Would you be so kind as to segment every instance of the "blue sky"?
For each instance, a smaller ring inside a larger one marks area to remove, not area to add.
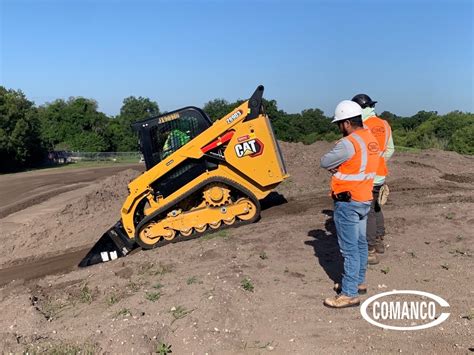
[[[298,112],[306,108],[320,108],[331,116],[337,102],[364,91],[378,101],[377,112],[387,110],[402,115],[411,115],[420,110],[436,110],[443,113],[457,109],[474,113],[473,70],[473,2],[469,0],[427,0],[301,1],[255,0],[251,1],[199,0],[190,1],[46,0],[0,0],[1,41],[0,46],[0,84],[9,88],[20,89],[37,104],[72,96],[82,96],[97,99],[101,110],[109,114],[119,113],[123,98],[131,95],[148,97],[157,101],[162,110],[171,110],[188,105],[201,106],[210,99],[224,98],[230,101],[248,97],[259,83],[266,85],[265,97],[277,100],[280,108],[288,112]]]

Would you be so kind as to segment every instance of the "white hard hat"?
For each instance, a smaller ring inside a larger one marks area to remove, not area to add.
[[[333,123],[362,115],[362,109],[360,105],[355,102],[348,100],[343,100],[336,106],[334,118],[331,123]]]

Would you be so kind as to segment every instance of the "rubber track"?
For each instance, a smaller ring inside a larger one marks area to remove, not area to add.
[[[253,193],[238,183],[230,179],[222,177],[213,177],[203,181],[185,194],[178,198],[170,202],[158,210],[143,219],[136,227],[135,239],[140,246],[144,249],[152,249],[166,245],[171,243],[175,243],[193,239],[209,234],[230,228],[234,228],[253,223],[259,219],[261,210],[260,202]],[[211,183],[215,183],[218,182],[223,183],[237,190],[245,195],[246,197],[250,198],[257,208],[257,212],[254,218],[246,221],[239,220],[236,216],[236,222],[231,225],[227,225],[223,223],[221,225],[218,229],[211,229],[209,228],[205,231],[201,233],[194,231],[190,236],[185,237],[180,234],[178,235],[170,241],[163,239],[158,242],[151,247],[148,245],[144,245],[140,240],[138,235],[142,228],[156,217],[168,210],[172,209],[175,205],[191,195],[202,189],[207,185]]]

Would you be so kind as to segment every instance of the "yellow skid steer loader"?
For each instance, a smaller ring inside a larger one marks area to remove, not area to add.
[[[262,104],[263,86],[259,86],[250,98],[225,116],[213,123],[201,109],[194,107],[187,107],[156,117],[137,122],[131,126],[139,133],[140,146],[146,165],[146,171],[128,184],[129,194],[121,209],[121,219],[101,237],[79,265],[83,267],[123,257],[136,248],[150,249],[172,242],[194,238],[208,232],[231,226],[238,226],[258,221],[260,214],[260,201],[288,176],[281,153],[268,117],[265,113]]]

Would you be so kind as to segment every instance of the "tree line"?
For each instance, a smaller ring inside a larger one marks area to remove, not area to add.
[[[63,150],[97,152],[110,151],[137,151],[138,147],[137,137],[130,127],[130,123],[152,116],[161,114],[158,103],[147,98],[130,96],[124,99],[119,115],[109,116],[99,111],[97,102],[92,99],[80,97],[72,97],[67,100],[60,99],[38,106],[28,99],[21,90],[8,89],[0,85],[0,171],[12,171],[40,165],[49,150]],[[454,151],[464,154],[474,154],[474,114],[455,111],[440,116],[436,111],[421,111],[410,117],[401,117],[385,110],[379,116],[389,121],[393,129],[395,145],[417,148],[435,148]],[[322,110],[315,108],[306,109],[298,113],[288,113],[278,108],[276,100],[264,100],[265,110],[271,119],[277,138],[284,141],[310,144],[319,140],[334,141],[340,137],[337,127],[331,123],[331,118],[325,116]],[[231,102],[221,99],[216,99],[206,103],[203,109],[212,120],[218,120],[244,101]]]

